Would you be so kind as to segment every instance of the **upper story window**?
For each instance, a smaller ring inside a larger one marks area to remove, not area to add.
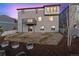
[[[33,22],[33,19],[28,19],[27,22]]]
[[[49,20],[52,21],[54,20],[54,16],[49,16]]]
[[[38,17],[38,21],[42,21],[42,17]]]
[[[54,6],[50,7],[45,7],[45,14],[58,14],[59,12],[59,6]]]

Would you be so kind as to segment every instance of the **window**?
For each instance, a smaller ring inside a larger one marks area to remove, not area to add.
[[[51,13],[49,14],[54,13],[60,12],[59,11],[59,7],[58,6],[55,6],[51,7],[45,7],[45,13]]]
[[[33,22],[33,19],[28,19],[27,22]]]
[[[55,26],[51,26],[51,30],[55,30]]]
[[[57,12],[57,7],[53,7],[53,11],[56,12]]]
[[[38,21],[42,21],[42,17],[38,17]]]
[[[51,7],[47,8],[47,12],[51,12],[51,8],[49,8]]]
[[[52,21],[53,21],[54,17],[53,16],[49,16],[49,20]]]
[[[43,25],[40,30],[44,30],[45,27]]]

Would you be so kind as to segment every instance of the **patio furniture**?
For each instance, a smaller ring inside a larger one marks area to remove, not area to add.
[[[17,42],[13,42],[11,45],[11,47],[15,49],[19,47],[19,43]]]
[[[33,43],[28,43],[27,42],[26,47],[28,50],[35,48],[34,47]]]
[[[9,43],[8,41],[4,41],[1,43],[1,47],[6,47],[10,44]]]

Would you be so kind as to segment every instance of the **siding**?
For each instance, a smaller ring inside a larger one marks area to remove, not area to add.
[[[28,32],[27,29],[28,31],[27,27],[28,29],[27,25],[23,25],[22,27],[22,22],[23,20],[21,19],[26,18],[35,18],[36,21],[37,19],[37,25],[35,26],[35,30],[32,30],[36,32],[41,32],[40,29],[41,26],[45,26],[45,28],[44,32],[58,32],[59,30],[59,16],[58,15],[54,16],[54,21],[50,22],[52,21],[49,21],[48,16],[45,16],[44,13],[44,9],[42,7],[39,11],[38,8],[36,13],[36,9],[34,9],[31,11],[32,10],[29,11],[19,12],[18,18],[19,16],[18,27],[18,31],[20,32],[24,31],[22,32]],[[54,26],[52,25],[56,26],[56,30],[55,31],[51,31],[51,26]],[[42,21],[39,22],[38,19],[38,17],[42,16],[40,17],[42,17]],[[23,26],[23,30],[22,28]]]

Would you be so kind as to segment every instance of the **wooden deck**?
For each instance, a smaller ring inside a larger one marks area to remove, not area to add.
[[[69,51],[66,44],[66,40],[67,38],[63,36],[63,37],[57,45],[53,45],[43,44],[38,44],[36,43],[34,44],[34,48],[30,50],[29,51],[26,47],[26,43],[20,42],[19,41],[20,47],[16,49],[11,48],[11,43],[14,41],[9,41],[10,43],[8,47],[4,48],[0,48],[1,49],[2,49],[6,50],[6,55],[11,56],[15,56],[18,52],[23,51],[25,52],[27,56],[65,56],[69,55],[69,52],[67,51]],[[14,42],[16,42],[15,40]]]
[[[16,49],[11,48],[11,43],[13,42],[17,42],[15,41],[10,41],[9,39],[9,46],[4,48],[1,48],[0,46],[0,50],[5,50],[6,51],[6,55],[10,56],[14,56],[18,53],[22,51],[26,53],[27,56],[78,56],[79,54],[79,38],[76,38],[72,40],[72,44],[70,48],[67,47],[67,37],[63,36],[62,38],[57,45],[50,45],[46,44],[48,45],[44,44],[40,44],[34,43],[34,48],[30,50],[29,51],[26,47],[26,44],[28,43],[20,42],[19,41],[20,47]],[[0,39],[1,43],[3,41],[6,41],[4,40],[1,41]]]
[[[39,44],[52,45],[57,45],[61,40],[63,36],[62,34],[58,33],[17,33],[15,34],[6,36],[4,39],[6,40],[13,41],[26,43],[30,42]]]

